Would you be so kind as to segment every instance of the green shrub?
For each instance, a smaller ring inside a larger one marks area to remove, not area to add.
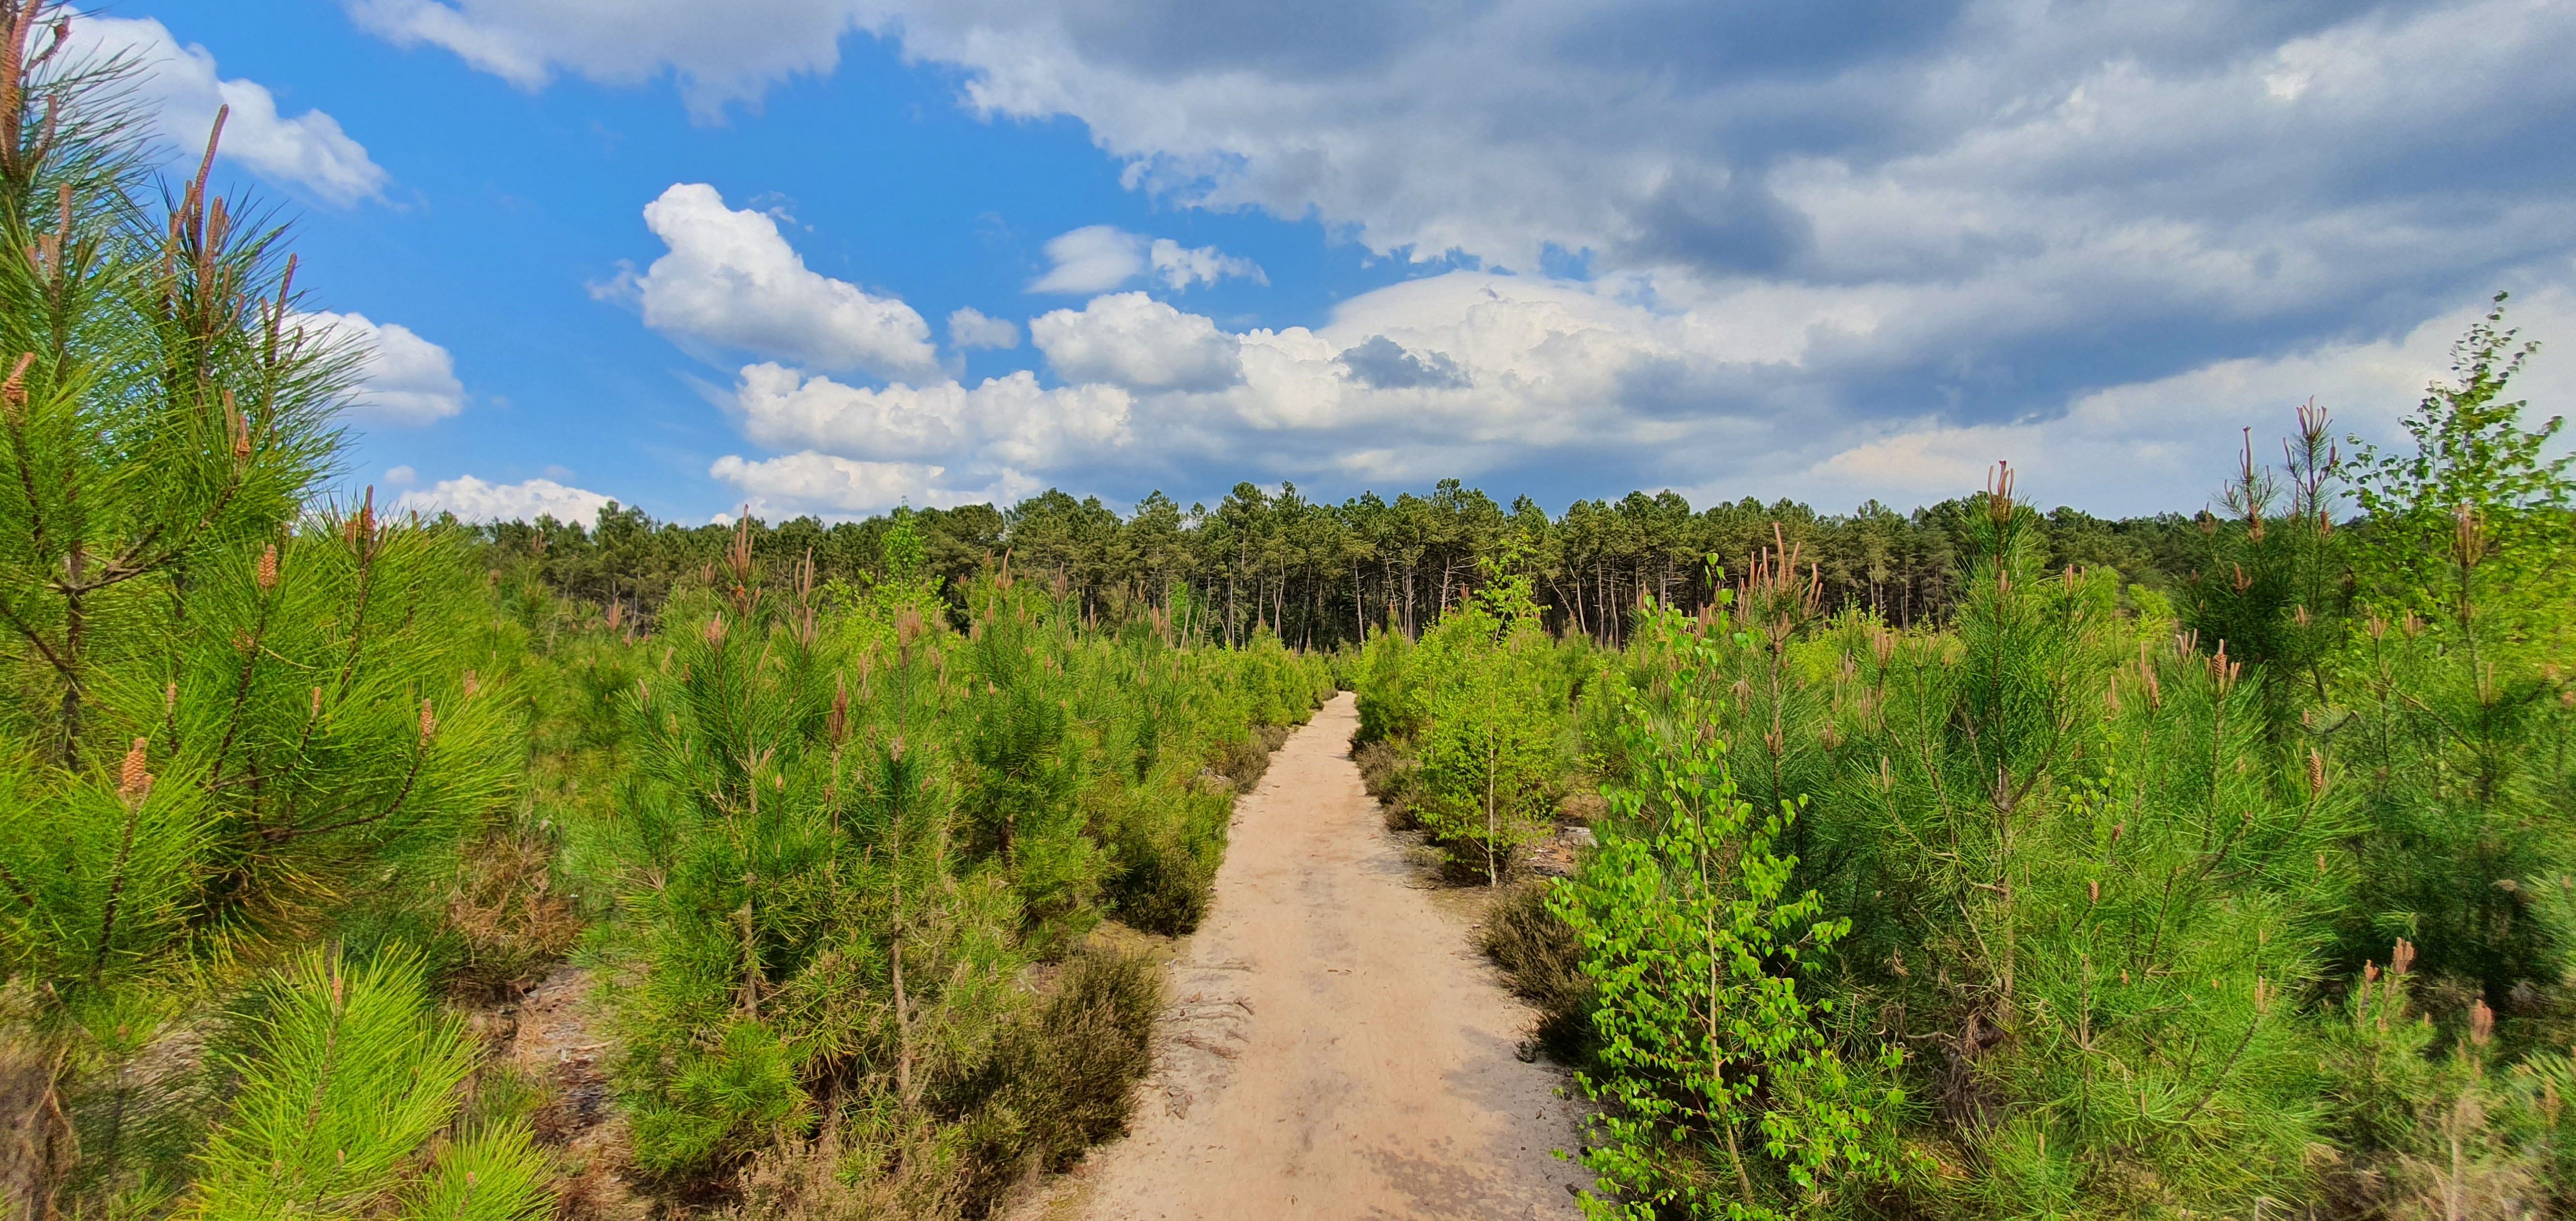
[[[1182,935],[1194,930],[1204,916],[1213,879],[1222,858],[1230,815],[1228,798],[1171,782],[1151,787],[1120,791],[1108,797],[1114,812],[1103,819],[1107,847],[1116,865],[1104,892],[1118,918],[1136,929],[1164,935]]]
[[[1903,1064],[1896,1045],[1871,1050],[1864,1070],[1848,1063],[1828,1024],[1833,1004],[1801,989],[1800,976],[1851,931],[1849,921],[1829,918],[1816,891],[1790,897],[1796,859],[1775,851],[1782,834],[1799,816],[1794,803],[1764,814],[1737,797],[1723,742],[1707,734],[1725,649],[1668,612],[1653,629],[1675,656],[1669,708],[1632,701],[1624,718],[1639,782],[1605,791],[1616,814],[1598,851],[1547,902],[1581,941],[1583,971],[1596,985],[1592,1018],[1600,1067],[1576,1078],[1602,1106],[1581,1161],[1600,1177],[1583,1201],[1587,1216],[1634,1215],[1627,1203],[1693,1217],[1776,1217],[1807,1210],[1832,1196],[1900,1175],[1893,1125],[1906,1104],[1903,1088],[1869,1079]]]

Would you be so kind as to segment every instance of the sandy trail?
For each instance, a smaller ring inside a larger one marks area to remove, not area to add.
[[[1173,968],[1161,1052],[1128,1139],[1093,1154],[1057,1207],[1093,1219],[1317,1217],[1513,1218],[1578,1216],[1568,1185],[1584,1176],[1550,1151],[1574,1146],[1577,1106],[1555,1093],[1567,1080],[1561,1071],[1515,1057],[1531,1013],[1507,994],[1472,943],[1466,918],[1437,907],[1364,789],[1347,747],[1356,722],[1355,699],[1341,695],[1283,746],[1258,789],[1240,801],[1209,919]]]

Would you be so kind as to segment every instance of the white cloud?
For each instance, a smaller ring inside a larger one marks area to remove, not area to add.
[[[850,516],[882,511],[903,503],[925,508],[980,503],[1010,504],[1037,492],[1044,484],[1016,471],[1002,470],[989,483],[973,486],[955,486],[946,467],[913,463],[861,461],[806,451],[760,462],[729,455],[714,462],[709,474],[751,495],[746,506],[754,516],[776,517],[791,513],[813,513],[825,516]]]
[[[1168,237],[1151,239],[1104,224],[1073,229],[1046,242],[1044,250],[1052,265],[1048,272],[1030,284],[1028,292],[1047,294],[1087,295],[1109,291],[1150,273],[1153,279],[1172,291],[1182,291],[1197,283],[1212,283],[1227,277],[1247,278],[1266,285],[1267,274],[1252,260],[1226,255],[1213,246],[1186,248]]]
[[[2103,511],[2144,512],[2197,504],[2230,465],[2241,426],[2252,424],[2266,458],[2293,405],[2315,395],[2344,429],[2382,440],[2447,362],[2447,348],[2475,311],[2449,311],[2387,338],[2339,340],[2277,356],[2214,361],[2184,373],[2101,387],[2011,421],[1982,421],[1933,401],[1894,421],[1817,401],[1801,380],[1807,368],[1886,331],[1902,300],[1860,310],[1834,292],[1753,286],[1678,308],[1634,294],[1629,286],[1456,271],[1387,287],[1346,301],[1323,326],[1230,332],[1133,292],[1037,319],[1031,333],[1069,384],[1049,389],[1025,372],[967,387],[953,381],[870,390],[768,364],[744,368],[733,399],[747,440],[784,457],[726,457],[710,472],[774,511],[860,513],[907,499],[920,505],[1013,499],[1044,483],[1137,488],[1195,470],[1378,486],[1541,464],[1632,463],[1638,486],[1676,486],[1697,499],[1798,495],[1827,506],[1877,498],[1931,500],[1974,491],[1993,459],[2012,459],[2032,495]],[[2537,333],[2576,329],[2576,292],[2561,286],[2526,295],[2514,316]],[[2516,390],[2546,405],[2576,395],[2576,374],[2541,361]],[[1178,375],[1208,341],[1230,353],[1231,377]]]
[[[1047,241],[1044,250],[1052,265],[1049,271],[1029,285],[1028,292],[1082,295],[1102,292],[1118,287],[1143,274],[1147,267],[1145,239],[1103,223],[1074,229]]]
[[[230,106],[219,154],[269,180],[302,188],[338,206],[380,196],[390,177],[331,115],[317,109],[289,118],[280,114],[272,91],[255,80],[220,78],[214,56],[200,44],[182,47],[157,19],[75,16],[67,54],[75,61],[126,54],[142,66],[136,93],[152,109],[157,133],[192,165],[201,154],[219,108]]]
[[[870,295],[851,284],[812,272],[779,232],[775,218],[759,211],[728,209],[714,188],[704,184],[675,184],[643,210],[647,225],[670,249],[640,277],[628,276],[598,290],[603,295],[633,295],[647,324],[671,337],[791,359],[812,367],[838,371],[862,369],[888,377],[929,375],[938,368],[927,322],[904,301]]]
[[[607,84],[636,84],[672,71],[694,118],[711,123],[731,101],[756,101],[769,84],[800,73],[828,73],[838,62],[838,38],[855,24],[852,5],[808,0],[735,0],[721,6],[677,0],[453,0],[343,0],[352,18],[363,27],[404,47],[425,44],[446,48],[474,66],[525,88],[536,89],[561,70]]]
[[[388,468],[383,475],[383,481],[390,487],[407,488],[417,483],[418,475],[416,469],[406,464]]]
[[[951,345],[961,351],[972,348],[1016,349],[1020,342],[1020,334],[1017,325],[1005,319],[992,318],[971,307],[963,307],[951,313],[948,319],[948,329]]]
[[[1138,291],[1095,298],[1080,311],[1057,310],[1030,321],[1031,339],[1061,376],[1070,381],[1099,381],[1135,389],[1215,390],[1242,378],[1237,338],[1220,332],[1209,318],[1179,311]]]
[[[1174,291],[1185,290],[1194,283],[1214,283],[1224,277],[1246,278],[1266,286],[1269,282],[1265,271],[1249,259],[1224,255],[1214,246],[1185,248],[1171,238],[1154,239],[1148,250],[1148,259],[1154,269],[1156,279]]]
[[[2427,384],[2450,377],[2450,346],[2483,311],[2465,308],[2429,319],[2398,336],[2373,340],[2331,342],[2279,357],[2225,360],[2172,376],[2104,388],[2079,397],[2061,416],[2002,424],[1955,425],[1925,419],[1882,430],[1815,464],[1806,474],[1813,487],[1845,495],[1948,497],[1977,487],[1991,462],[2010,459],[2033,495],[2107,511],[2144,513],[2198,506],[2234,466],[2249,425],[2258,463],[2279,464],[2278,438],[2290,431],[2293,408],[2311,399],[2334,415],[2335,435],[2357,434],[2380,445],[2406,445],[2397,422],[2417,405]],[[2511,390],[2548,410],[2576,395],[2576,368],[2543,359],[2532,364]],[[2554,288],[2516,305],[2516,321],[2527,329],[2560,334],[2576,328],[2576,293]]]
[[[444,348],[421,337],[400,324],[375,322],[357,313],[316,312],[297,315],[294,322],[311,333],[353,346],[362,352],[361,381],[349,404],[349,411],[361,420],[402,425],[421,425],[457,415],[465,409],[465,389],[455,374],[452,355]]]
[[[735,397],[749,439],[775,449],[814,448],[849,457],[871,459],[977,459],[1020,467],[1049,467],[1123,445],[1130,439],[1132,396],[1117,386],[1085,385],[1045,389],[1025,370],[969,389],[952,380],[916,389],[899,383],[881,390],[849,386],[768,363],[743,368]]]
[[[562,522],[592,522],[611,497],[538,477],[514,484],[492,484],[468,474],[449,480],[441,480],[425,491],[417,490],[404,493],[392,506],[396,512],[417,512],[426,517],[447,511],[466,521],[532,521],[541,516],[551,516]]]
[[[2327,6],[2224,0],[1887,6],[1866,22],[1811,6],[1548,0],[1338,7],[1332,20],[1277,6],[1147,0],[765,0],[766,27],[663,0],[593,23],[607,0],[372,0],[453,21],[439,42],[518,47],[524,83],[561,65],[606,80],[670,72],[751,93],[791,72],[827,69],[853,25],[900,42],[905,56],[961,69],[965,107],[989,118],[1072,116],[1159,203],[1310,218],[1379,254],[1519,270],[1436,275],[1344,300],[1322,326],[1235,333],[1132,293],[1038,318],[1030,336],[1062,380],[1129,393],[1128,442],[1048,451],[1057,471],[1124,488],[1166,470],[1249,465],[1265,476],[1385,481],[1501,469],[1589,485],[1669,483],[1727,493],[1933,496],[1974,489],[1987,461],[2009,455],[2089,508],[2197,504],[2247,421],[2262,424],[2314,392],[2365,432],[2409,405],[2468,304],[2498,285],[2524,290],[2534,334],[2564,336],[2576,314],[2553,305],[2576,280],[2576,165],[2548,116],[2576,109],[2576,7],[2526,0]],[[1257,267],[1100,225],[1059,235],[1032,290],[1090,296],[1143,285],[1168,292]],[[955,450],[916,460],[990,476],[967,429]],[[1583,266],[1576,283],[1531,273]]]

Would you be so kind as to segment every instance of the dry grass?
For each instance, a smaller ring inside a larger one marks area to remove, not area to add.
[[[494,832],[466,848],[445,906],[444,924],[460,945],[460,955],[450,978],[450,990],[461,1000],[494,1000],[519,997],[569,951],[584,928],[569,898],[555,891],[553,843],[530,827],[516,826]]]
[[[1594,983],[1580,971],[1581,945],[1572,928],[1545,907],[1549,880],[1515,883],[1494,900],[1486,915],[1481,947],[1506,972],[1512,991],[1541,1010],[1535,1040],[1539,1048],[1563,1063],[1578,1063],[1587,1056],[1592,1035],[1590,1017],[1595,995]]]
[[[1249,793],[1266,773],[1273,753],[1282,747],[1294,730],[1284,726],[1254,725],[1245,740],[1226,743],[1219,747],[1210,768],[1230,780],[1238,793]]]
[[[73,1135],[53,1088],[57,1064],[32,1035],[0,1013],[0,1216],[51,1216],[56,1185],[70,1165],[74,1150]]]
[[[1353,757],[1367,791],[1381,803],[1389,829],[1398,832],[1417,829],[1418,824],[1413,805],[1419,775],[1418,764],[1410,757],[1382,740],[1357,747]]]

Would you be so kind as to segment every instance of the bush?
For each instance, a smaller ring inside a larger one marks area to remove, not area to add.
[[[1384,740],[1360,745],[1354,752],[1354,760],[1367,791],[1381,803],[1388,828],[1393,831],[1415,830],[1419,825],[1415,811],[1420,792],[1420,771],[1416,760]]]
[[[1511,990],[1539,1010],[1535,1044],[1562,1064],[1585,1064],[1593,1049],[1591,1019],[1598,988],[1582,969],[1583,945],[1575,929],[1547,905],[1552,881],[1537,880],[1520,882],[1502,891],[1488,909],[1480,946],[1506,974]]]
[[[1164,1002],[1161,969],[1143,956],[1085,950],[1067,961],[1034,1021],[1019,1028],[997,1060],[1011,1084],[1013,1103],[1031,1119],[1030,1150],[1046,1170],[1062,1170],[1089,1145],[1123,1133],[1132,1110],[1134,1087],[1152,1066],[1151,1039]]]
[[[983,1073],[961,1086],[956,1100],[962,1144],[955,1170],[960,1210],[967,1216],[983,1215],[1017,1184],[1036,1172],[1063,1170],[1088,1146],[1121,1133],[1132,1110],[1134,1088],[1151,1066],[1152,1031],[1162,1005],[1161,970],[1142,957],[1086,949],[1067,960],[1033,1015],[1005,1030]]]
[[[1227,740],[1218,744],[1210,763],[1210,769],[1228,780],[1238,794],[1248,794],[1266,774],[1271,761],[1271,755],[1286,738],[1288,731],[1278,726],[1258,725],[1250,728],[1244,738]]]
[[[1193,931],[1204,916],[1214,876],[1222,859],[1230,813],[1228,797],[1166,783],[1148,789],[1115,791],[1106,798],[1113,808],[1099,819],[1114,867],[1104,892],[1119,920],[1145,932],[1177,936]]]

